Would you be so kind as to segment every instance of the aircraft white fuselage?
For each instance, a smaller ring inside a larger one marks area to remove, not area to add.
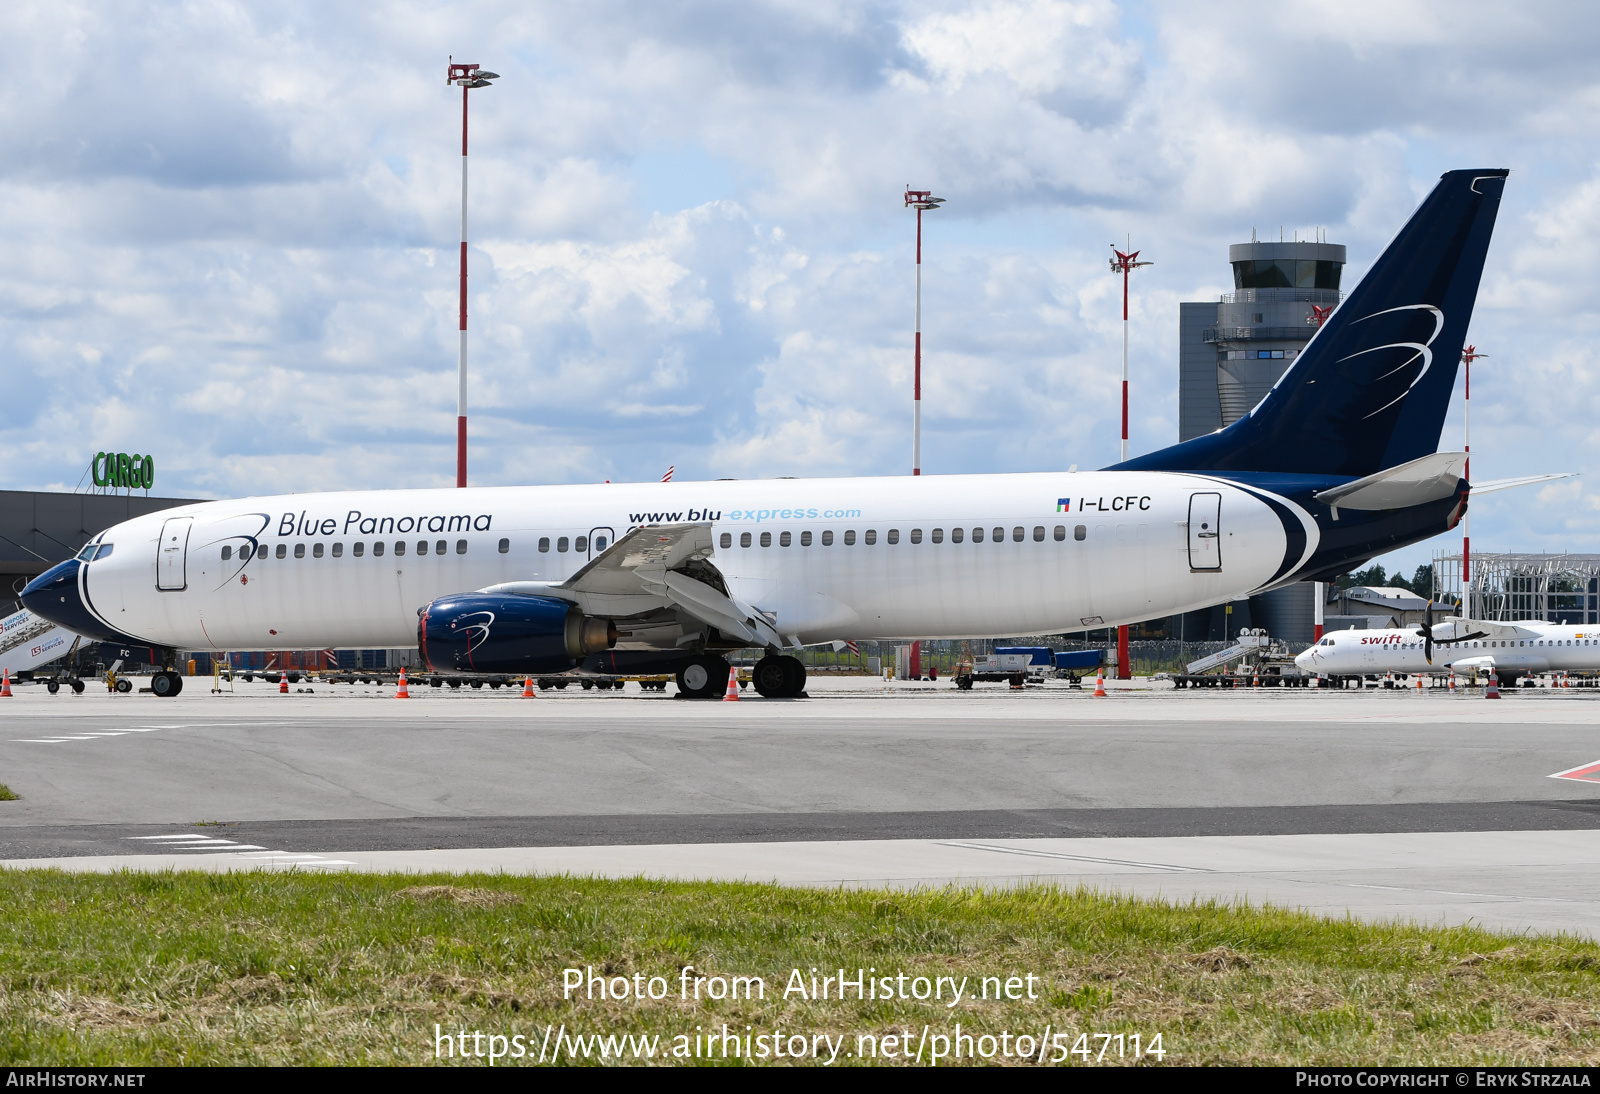
[[[1600,625],[1565,625],[1534,621],[1494,624],[1496,632],[1473,640],[1433,643],[1433,664],[1428,664],[1423,638],[1415,627],[1374,631],[1342,630],[1330,633],[1295,659],[1303,671],[1331,675],[1355,675],[1393,672],[1406,674],[1495,672],[1523,674],[1600,671]]]
[[[730,596],[762,613],[788,646],[855,638],[983,637],[1085,630],[1172,614],[1247,595],[1304,562],[1319,542],[1316,522],[1297,506],[1274,497],[1306,530],[1305,550],[1286,568],[1286,528],[1261,491],[1202,474],[1121,471],[970,476],[693,482],[338,492],[264,497],[189,505],[130,520],[98,536],[77,578],[84,604],[94,616],[121,633],[177,649],[249,650],[415,646],[419,610],[435,598],[513,582],[526,592],[562,584],[636,526],[709,523],[714,548],[706,561],[723,576]],[[240,561],[246,543],[266,548]]]

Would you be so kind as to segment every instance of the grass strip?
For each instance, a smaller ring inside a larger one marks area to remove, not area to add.
[[[1046,887],[898,892],[544,877],[158,873],[78,874],[0,870],[0,1063],[35,1065],[435,1063],[437,1033],[480,1032],[523,1037],[529,1063],[557,1025],[569,1036],[659,1035],[658,1059],[704,1031],[843,1037],[838,1063],[863,1063],[855,1049],[908,1031],[905,1054],[923,1033],[973,1037],[1064,1032],[1063,1051],[1082,1034],[1122,1034],[1121,1062],[1131,1062],[1131,1035],[1162,1036],[1166,1064],[1547,1064],[1600,1062],[1600,946],[1571,937],[1507,936],[1480,930],[1370,924],[1210,902],[1173,904]],[[968,977],[968,996],[955,1008],[936,1001],[783,997],[793,970],[834,976],[839,969],[874,968],[877,976]],[[588,967],[607,978],[660,976],[671,992],[663,1000],[562,999],[563,969]],[[763,976],[764,1000],[679,998],[683,967],[702,977]],[[1035,975],[1035,999],[974,999],[981,978]]]
[[[18,796],[6,785],[0,782],[0,801],[6,801],[17,800]]]

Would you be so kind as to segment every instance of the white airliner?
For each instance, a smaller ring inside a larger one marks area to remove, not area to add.
[[[805,670],[785,649],[853,638],[993,637],[1081,630],[1170,615],[1303,580],[1325,580],[1375,556],[1454,527],[1468,503],[1462,454],[1436,451],[1506,172],[1450,171],[1260,406],[1229,428],[1101,471],[973,476],[698,482],[343,492],[202,503],[138,518],[112,528],[23,590],[26,607],[80,634],[177,651],[418,646],[435,672],[547,675],[565,671],[675,671],[682,693],[709,698],[722,690],[732,649],[764,649],[753,683],[764,696],[798,695]],[[157,695],[176,692],[181,678],[164,672],[151,683]]]
[[[1460,675],[1495,672],[1501,684],[1509,686],[1520,676],[1553,672],[1600,672],[1600,625],[1559,625],[1540,621],[1501,622],[1451,618],[1433,623],[1431,644],[1424,626],[1374,631],[1343,630],[1327,635],[1295,659],[1304,672],[1332,676],[1353,676],[1383,673],[1422,674],[1450,672]]]

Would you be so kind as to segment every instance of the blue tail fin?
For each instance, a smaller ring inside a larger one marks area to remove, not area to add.
[[[1448,171],[1391,244],[1252,413],[1220,431],[1116,465],[1118,469],[1268,472],[1363,476],[1436,452],[1504,185],[1507,170]]]

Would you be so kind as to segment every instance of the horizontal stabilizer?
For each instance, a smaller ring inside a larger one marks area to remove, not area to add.
[[[1335,520],[1340,507],[1362,510],[1389,510],[1406,508],[1450,497],[1458,488],[1467,460],[1465,452],[1442,452],[1428,455],[1318,493],[1313,496],[1331,508]]]
[[[1501,490],[1530,485],[1572,477],[1576,477],[1580,473],[1553,473],[1549,474],[1493,480],[1472,484],[1471,491],[1474,495],[1489,493]]]

